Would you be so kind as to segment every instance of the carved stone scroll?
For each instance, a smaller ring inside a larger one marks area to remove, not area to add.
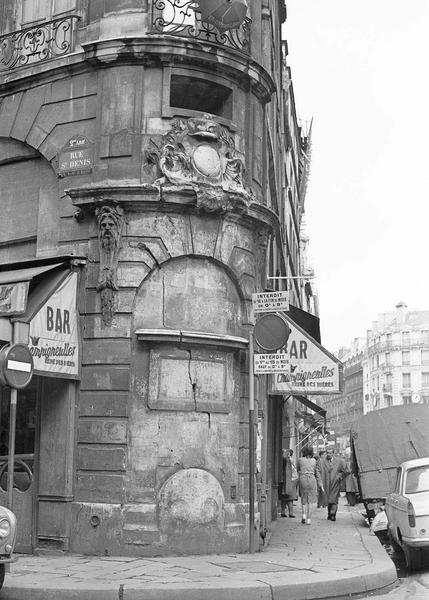
[[[241,209],[252,200],[252,192],[247,184],[244,157],[236,148],[234,140],[227,129],[215,121],[211,115],[206,114],[203,118],[176,119],[172,121],[170,130],[158,140],[151,139],[151,145],[146,152],[147,163],[157,165],[160,177],[153,183],[164,186],[192,186],[200,198],[197,204],[213,211],[219,210],[219,202],[227,210]],[[211,195],[215,201],[212,208],[208,200]]]
[[[115,309],[115,293],[118,289],[117,282],[117,273],[118,257],[124,221],[124,212],[122,208],[115,204],[104,204],[103,206],[96,208],[95,213],[98,225],[98,232],[100,255],[100,268],[97,289],[100,293],[101,297],[101,303],[102,323],[105,327],[111,325]]]

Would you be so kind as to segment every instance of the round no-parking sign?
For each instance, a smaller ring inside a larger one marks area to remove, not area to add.
[[[33,373],[33,359],[28,347],[24,344],[11,344],[0,349],[0,381],[5,385],[17,389],[23,389],[30,383]]]

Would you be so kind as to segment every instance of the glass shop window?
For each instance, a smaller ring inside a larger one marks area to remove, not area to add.
[[[204,112],[220,116],[226,119],[232,120],[232,89],[214,82],[188,76],[176,75],[171,76],[170,95],[170,106],[195,111]]]
[[[23,390],[18,390],[16,417],[15,444],[15,455],[33,455],[35,447],[36,415],[37,385],[37,377],[33,377],[33,379],[29,386]],[[10,390],[4,387],[0,386],[0,461],[9,454],[9,426],[10,404]]]

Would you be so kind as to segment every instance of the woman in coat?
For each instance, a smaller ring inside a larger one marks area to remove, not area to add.
[[[313,456],[313,449],[310,447],[305,447],[302,452],[302,456],[298,460],[297,469],[299,477],[299,494],[301,498],[302,510],[302,523],[309,525],[311,524],[311,516],[314,505],[317,500],[318,487],[323,488],[316,460]]]
[[[322,504],[322,506],[328,506],[328,520],[336,521],[336,516],[341,484],[348,473],[344,459],[334,456],[334,452],[332,448],[328,448],[324,457],[320,459],[319,464],[321,478],[324,490]]]
[[[298,477],[293,460],[293,450],[283,449],[282,470],[282,480],[280,488],[281,512],[281,517],[286,517],[286,506],[288,509],[288,516],[291,518],[295,518],[293,511],[293,501],[297,501],[297,489]]]

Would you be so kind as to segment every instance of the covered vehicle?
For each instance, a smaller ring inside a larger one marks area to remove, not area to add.
[[[388,532],[393,544],[399,545],[404,551],[407,567],[411,569],[420,569],[422,562],[423,550],[429,549],[429,456],[423,458],[407,461],[401,464],[397,471],[397,477],[393,492],[387,496],[385,509],[388,521]]]
[[[409,404],[390,407],[370,412],[358,419],[351,428],[350,439],[352,470],[358,479],[359,501],[364,503],[368,519],[372,520],[384,504],[387,496],[393,491],[396,481],[398,467],[405,461],[422,457],[429,456],[429,405],[419,404]]]
[[[13,512],[2,506],[0,506],[0,590],[3,585],[6,571],[10,563],[16,560],[13,555],[16,540],[17,528],[16,518]]]

